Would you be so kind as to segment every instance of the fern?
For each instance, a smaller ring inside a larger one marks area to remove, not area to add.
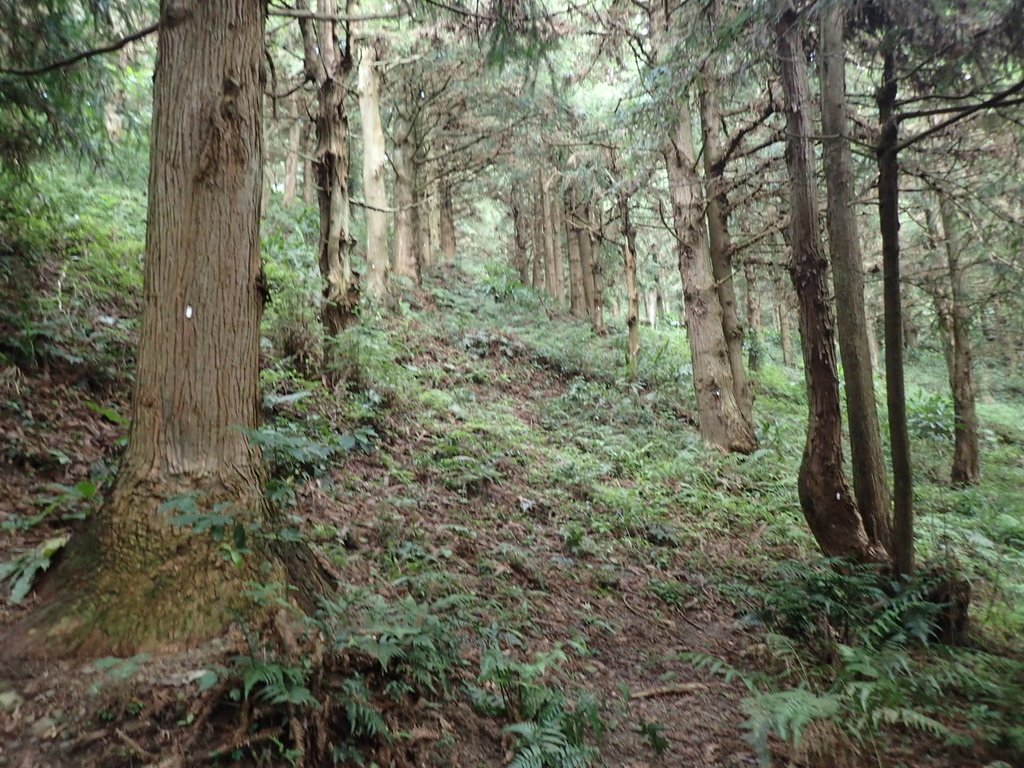
[[[762,765],[766,766],[771,764],[770,754],[768,750],[768,737],[772,734],[795,745],[799,744],[805,728],[814,721],[832,719],[839,715],[842,708],[842,701],[834,694],[818,695],[802,687],[771,693],[766,693],[746,698],[740,704],[748,718],[742,725],[747,732],[746,739],[755,750]]]

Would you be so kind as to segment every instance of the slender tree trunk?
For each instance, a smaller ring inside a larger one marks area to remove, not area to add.
[[[630,371],[633,375],[637,371],[639,348],[639,296],[636,280],[636,233],[630,219],[628,195],[622,189],[617,197],[623,237],[623,250],[627,303],[627,312],[626,321],[628,332],[627,358]]]
[[[661,302],[659,288],[655,286],[647,291],[646,307],[648,322],[651,328],[656,328],[659,314],[659,306]]]
[[[569,266],[570,310],[573,317],[582,318],[587,315],[585,294],[583,284],[581,258],[579,244],[579,229],[576,223],[577,213],[575,209],[571,187],[565,190],[565,224]]]
[[[311,157],[315,149],[314,134],[309,122],[304,120],[302,130],[301,146],[304,157],[301,159],[303,172],[302,201],[307,206],[312,206],[315,201],[315,181]]]
[[[419,284],[420,260],[418,250],[418,211],[416,207],[416,184],[413,157],[415,150],[412,123],[400,117],[396,131],[392,163],[395,170],[395,193],[396,197],[394,273]]]
[[[903,354],[903,324],[901,298],[898,181],[898,121],[895,114],[897,91],[895,52],[890,44],[884,52],[882,85],[875,96],[879,112],[880,131],[876,152],[879,171],[878,198],[882,245],[887,406],[889,415],[890,444],[894,489],[893,500],[894,504],[892,554],[896,571],[901,576],[910,576],[914,570],[913,483],[906,407]]]
[[[823,161],[828,197],[827,219],[838,326],[838,339],[843,366],[852,460],[853,481],[858,507],[869,539],[879,548],[887,551],[891,545],[891,505],[882,445],[866,326],[862,260],[853,205],[853,178],[846,96],[843,4],[835,3],[823,8],[820,30],[821,54],[820,83],[822,108],[822,128],[825,135]]]
[[[562,243],[563,221],[563,209],[561,201],[561,197],[556,188],[550,195],[552,219],[552,233],[554,260],[554,272],[557,289],[556,294],[559,301],[564,300],[566,296],[565,261],[565,251]]]
[[[532,287],[539,292],[544,289],[544,271],[543,271],[545,247],[543,231],[543,211],[542,196],[540,190],[540,177],[538,173],[538,184],[533,197],[533,214],[532,218],[533,232]]]
[[[581,280],[583,284],[583,290],[586,315],[592,317],[595,304],[595,282],[593,258],[593,236],[589,229],[589,217],[586,213],[586,209],[574,195],[575,203],[575,216],[577,223],[577,243],[580,254],[581,272]]]
[[[701,435],[706,441],[727,451],[751,453],[757,445],[752,423],[745,418],[736,400],[735,389],[723,327],[721,308],[707,251],[703,195],[695,167],[697,160],[693,144],[691,114],[685,95],[680,99],[674,132],[665,152],[676,237],[679,269],[682,280],[687,332],[690,344],[694,384],[699,414]]]
[[[593,206],[588,204],[587,211],[589,226],[585,240],[588,253],[593,285],[593,301],[590,313],[592,328],[597,335],[605,333],[604,314],[604,282],[603,267],[600,257],[600,245],[603,240],[603,235],[600,224]]]
[[[5,651],[38,655],[127,656],[140,652],[184,648],[218,635],[240,614],[255,612],[246,585],[251,579],[266,583],[285,579],[281,564],[251,535],[245,545],[254,551],[235,566],[224,555],[223,541],[173,521],[176,513],[160,508],[166,501],[189,499],[201,514],[229,515],[226,541],[244,537],[256,526],[269,531],[271,520],[262,498],[261,457],[245,436],[258,422],[259,327],[265,291],[260,252],[258,216],[262,183],[262,67],[264,47],[264,5],[246,0],[220,0],[193,4],[169,22],[167,0],[161,8],[165,24],[159,37],[155,76],[143,312],[129,441],[114,488],[105,504],[73,537],[62,560],[39,587],[43,605],[4,640]]]
[[[790,188],[791,276],[797,294],[809,408],[807,436],[798,479],[798,491],[802,510],[821,549],[827,556],[840,556],[862,561],[879,559],[880,553],[874,552],[843,470],[841,415],[832,312],[826,279],[827,265],[821,240],[814,166],[813,130],[809,112],[810,97],[798,14],[789,0],[784,0],[775,31],[787,120],[786,156]]]
[[[558,283],[555,270],[555,239],[553,223],[552,204],[550,189],[551,179],[545,180],[541,177],[540,182],[541,200],[543,215],[545,282],[548,294],[553,298],[558,299]]]
[[[747,334],[749,339],[748,364],[751,371],[760,371],[762,363],[762,349],[763,325],[761,317],[761,308],[759,288],[755,264],[748,262],[744,266],[746,289]]]
[[[299,154],[301,146],[303,127],[302,120],[297,108],[297,97],[294,96],[288,100],[289,108],[289,115],[293,121],[289,129],[288,147],[285,164],[285,176],[283,188],[282,203],[285,207],[290,207],[295,204],[299,161]]]
[[[420,274],[433,263],[433,253],[435,244],[431,240],[431,233],[430,224],[433,208],[438,207],[439,201],[431,199],[429,192],[431,178],[434,174],[434,163],[424,161],[420,158],[429,154],[429,147],[418,140],[419,148],[414,156],[416,187],[416,195],[418,218],[418,250],[420,262]]]
[[[445,178],[440,183],[440,226],[441,250],[444,260],[451,262],[455,260],[457,252],[456,231],[452,190],[449,180]]]
[[[380,77],[378,69],[380,55],[379,42],[372,41],[363,45],[358,72],[358,87],[361,127],[363,142],[363,182],[366,205],[367,245],[367,292],[371,299],[378,301],[382,300],[387,289],[388,275],[390,269],[387,218],[385,139],[380,116]]]
[[[519,280],[522,285],[528,285],[530,277],[529,271],[529,264],[527,250],[528,226],[523,208],[522,189],[520,183],[514,183],[510,197],[510,203],[513,225],[513,267],[519,276]]]
[[[702,154],[707,191],[706,214],[708,229],[709,254],[718,295],[736,402],[744,420],[753,424],[753,395],[744,365],[743,354],[744,329],[739,319],[733,278],[732,247],[728,229],[728,202],[725,189],[723,148],[720,133],[721,118],[718,103],[718,89],[720,85],[710,68],[721,63],[714,55],[701,71],[698,81],[703,149]],[[713,20],[716,16],[716,4],[712,2],[710,13]]]
[[[352,64],[347,45],[341,46],[336,22],[303,20],[299,21],[303,32],[305,72],[308,78],[317,84],[316,146],[313,163],[320,214],[319,264],[323,286],[323,319],[326,336],[333,337],[354,322],[359,291],[351,261],[354,244],[350,227],[348,120],[344,101],[348,77]],[[324,15],[338,14],[337,0],[319,0],[318,11]],[[329,356],[325,355],[325,366],[330,367]]]
[[[951,368],[951,386],[954,410],[954,455],[951,470],[951,482],[958,487],[976,485],[980,479],[979,425],[976,411],[970,333],[970,298],[966,289],[963,267],[960,263],[961,243],[955,212],[947,195],[939,190],[938,197],[947,261],[950,292]]]

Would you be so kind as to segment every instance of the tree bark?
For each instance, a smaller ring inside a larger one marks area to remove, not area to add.
[[[960,262],[961,241],[952,204],[945,192],[937,191],[947,260],[950,302],[951,374],[950,380],[954,410],[954,454],[951,470],[952,485],[963,487],[977,485],[980,479],[979,425],[976,410],[976,397],[973,376],[972,353],[970,334],[970,298],[966,289],[964,270]]]
[[[285,581],[281,565],[251,533],[269,529],[269,512],[262,500],[262,467],[258,451],[249,444],[246,430],[256,426],[258,417],[259,328],[265,292],[260,256],[259,217],[262,175],[262,67],[264,47],[264,5],[246,0],[220,0],[196,3],[170,19],[164,0],[155,74],[144,301],[130,436],[118,478],[107,502],[72,539],[61,562],[39,587],[44,605],[16,630],[7,651],[24,650],[39,655],[122,655],[187,647],[217,635],[240,614],[255,612],[245,584],[250,580]],[[226,515],[225,540],[173,522],[174,513],[161,510],[162,503],[188,496],[202,515]],[[250,551],[237,566],[224,556],[226,542],[242,540]]]
[[[540,291],[544,289],[544,273],[543,269],[545,248],[543,230],[543,213],[542,196],[540,190],[541,184],[540,173],[537,177],[538,184],[533,196],[532,217],[533,242],[532,265],[532,278],[531,285],[535,290]]]
[[[852,459],[853,484],[859,510],[869,539],[878,547],[887,551],[891,545],[891,505],[874,389],[873,371],[867,335],[862,260],[854,210],[853,178],[845,79],[845,47],[843,43],[844,5],[835,2],[822,8],[820,82],[824,141],[823,164],[828,196],[827,221],[838,326],[838,339],[844,374],[846,401]]]
[[[387,219],[387,199],[385,183],[386,160],[385,153],[385,140],[380,113],[380,76],[379,72],[380,46],[379,40],[363,43],[357,78],[361,127],[363,142],[363,180],[367,235],[367,272],[366,287],[369,297],[375,301],[382,301],[386,292],[390,267]]]
[[[821,240],[814,166],[813,130],[809,112],[809,89],[798,14],[789,0],[783,0],[776,26],[776,40],[787,119],[786,134],[786,160],[789,173],[790,203],[791,277],[797,294],[809,408],[807,435],[798,478],[798,492],[803,512],[823,554],[848,558],[858,561],[873,561],[885,554],[874,552],[843,470],[841,415],[832,312],[826,280],[827,265]]]
[[[584,206],[574,195],[575,203],[575,215],[577,222],[577,243],[580,254],[581,274],[586,315],[592,318],[595,304],[595,280],[593,258],[593,237],[589,227],[589,216],[586,211],[590,204]]]
[[[687,334],[690,344],[694,385],[698,407],[701,435],[708,442],[726,451],[749,453],[756,449],[757,444],[752,423],[745,418],[736,400],[735,389],[723,327],[722,312],[708,255],[700,179],[696,172],[697,159],[693,145],[691,112],[684,94],[680,100],[673,134],[664,151],[668,174],[679,268],[682,281]]]
[[[351,211],[349,195],[349,125],[345,107],[346,83],[352,65],[347,39],[344,47],[339,43],[337,22],[300,19],[304,46],[304,64],[306,76],[317,85],[316,144],[313,166],[320,216],[319,263],[323,287],[323,323],[327,338],[336,336],[355,321],[355,311],[358,303],[359,289],[352,266],[352,251],[355,243],[351,233]],[[318,0],[319,13],[338,15],[338,0]],[[330,367],[330,356],[325,353],[325,367]]]
[[[584,242],[588,257],[593,285],[592,305],[590,310],[591,324],[593,331],[597,334],[605,333],[604,314],[604,292],[603,267],[600,257],[600,244],[603,239],[601,225],[593,205],[587,205],[587,214],[589,225]]]
[[[620,190],[617,199],[623,237],[623,252],[627,301],[626,325],[628,330],[627,361],[631,375],[635,375],[638,365],[639,343],[639,297],[636,279],[636,233],[630,219],[629,200],[625,190]]]
[[[565,218],[566,237],[569,265],[569,277],[570,311],[573,317],[582,318],[587,316],[586,299],[583,283],[581,257],[579,243],[579,228],[577,222],[578,215],[571,187],[567,187],[565,191]]]
[[[908,578],[914,570],[913,482],[906,408],[903,354],[903,323],[901,299],[898,180],[898,122],[895,112],[897,88],[895,51],[890,42],[883,53],[883,82],[876,95],[880,126],[876,155],[879,172],[878,199],[882,248],[887,406],[889,415],[890,446],[893,478],[893,527],[891,552],[896,572]]]
[[[728,203],[724,180],[725,163],[720,133],[721,117],[718,102],[718,89],[720,85],[712,68],[720,63],[717,56],[712,56],[701,70],[698,79],[701,127],[703,143],[702,154],[706,185],[706,214],[708,230],[709,253],[721,310],[723,327],[737,405],[744,420],[753,424],[753,395],[744,365],[743,354],[744,330],[739,320],[733,275],[732,247],[728,229]],[[712,21],[716,18],[716,3],[712,2],[709,12]]]
[[[565,251],[562,244],[563,222],[563,214],[562,195],[558,193],[557,186],[550,196],[552,219],[552,232],[554,263],[554,272],[557,289],[557,298],[560,302],[566,298],[565,260],[566,262]]]
[[[763,325],[761,317],[761,306],[756,266],[747,261],[744,265],[744,273],[746,285],[746,302],[748,349],[748,359],[747,363],[750,370],[755,372],[761,370],[763,349],[762,350]]]
[[[440,183],[440,224],[441,252],[445,261],[451,262],[455,260],[457,253],[456,230],[454,214],[454,206],[452,188],[449,180],[445,178]]]
[[[420,265],[418,231],[418,210],[416,206],[416,185],[414,161],[415,143],[413,133],[414,128],[411,121],[400,116],[395,134],[392,162],[395,172],[395,194],[396,198],[394,274],[410,279],[418,285],[420,277]]]
[[[523,206],[523,197],[521,184],[517,183],[513,184],[510,196],[510,203],[513,225],[513,247],[512,264],[518,275],[520,283],[525,286],[529,284],[530,276],[530,266],[527,252],[528,226]]]

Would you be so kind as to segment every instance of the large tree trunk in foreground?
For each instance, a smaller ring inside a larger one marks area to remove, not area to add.
[[[789,1],[784,3],[776,26],[777,48],[787,117],[786,152],[790,189],[791,275],[798,299],[809,409],[807,435],[798,480],[798,492],[802,509],[814,536],[824,554],[868,562],[885,556],[873,549],[858,511],[857,503],[845,477],[843,467],[841,416],[832,313],[826,280],[827,265],[821,240],[814,168],[813,130],[809,112],[809,90],[798,15]]]
[[[185,16],[166,19],[159,38],[155,79],[143,313],[130,438],[117,481],[107,502],[72,540],[64,558],[40,589],[44,604],[11,645],[38,654],[122,655],[188,646],[217,635],[238,615],[252,611],[246,583],[284,581],[282,569],[251,534],[244,545],[252,551],[236,566],[224,555],[224,542],[238,541],[255,527],[270,530],[261,492],[261,462],[244,431],[257,425],[259,327],[264,295],[258,220],[262,174],[262,83],[264,5],[246,0],[211,0],[193,5]],[[223,541],[172,522],[175,514],[159,507],[174,498],[190,498],[201,514],[229,515]]]
[[[938,191],[940,218],[943,230],[951,297],[949,319],[951,333],[950,380],[954,409],[954,455],[951,470],[951,482],[957,486],[975,485],[980,481],[979,427],[975,404],[976,398],[973,377],[972,354],[970,335],[970,299],[966,290],[963,267],[960,262],[961,244],[955,212],[947,194]]]
[[[891,505],[874,389],[873,372],[868,342],[861,254],[854,210],[853,178],[845,84],[845,48],[843,44],[843,4],[835,3],[823,8],[821,27],[821,70],[822,131],[825,136],[823,159],[828,199],[827,220],[838,325],[838,336],[845,381],[845,392],[851,451],[854,492],[867,534],[879,547],[888,550],[891,544]]]
[[[913,482],[906,408],[903,351],[903,319],[901,299],[898,180],[898,121],[895,114],[897,93],[896,58],[891,42],[884,52],[882,85],[875,96],[879,112],[880,131],[876,154],[879,171],[878,198],[883,265],[886,386],[893,482],[893,525],[891,554],[896,571],[900,576],[910,576],[914,569]]]
[[[363,141],[363,182],[366,205],[367,245],[367,263],[368,273],[366,281],[367,292],[372,299],[380,301],[386,292],[390,266],[389,259],[387,220],[387,200],[385,184],[386,159],[385,154],[385,141],[380,114],[379,41],[371,41],[363,46],[358,72],[358,87],[361,129]]]
[[[690,345],[694,384],[700,420],[700,433],[706,441],[727,451],[750,453],[757,447],[753,425],[745,418],[737,403],[722,319],[722,311],[708,254],[704,218],[704,203],[695,166],[697,159],[693,145],[691,113],[684,94],[679,107],[674,133],[665,151],[680,273],[682,281],[687,332]]]

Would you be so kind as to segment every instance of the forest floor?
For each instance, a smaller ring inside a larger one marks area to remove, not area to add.
[[[950,715],[931,720],[946,739],[899,716],[861,741],[850,738],[825,692],[789,721],[768,710],[768,679],[788,679],[793,691],[813,688],[791,674],[799,656],[779,649],[787,633],[767,620],[765,607],[817,622],[813,594],[772,593],[778,581],[799,590],[819,577],[796,505],[794,473],[800,442],[785,424],[800,421],[799,371],[776,372],[762,383],[762,397],[786,411],[761,425],[762,450],[744,459],[706,450],[696,437],[684,349],[669,331],[634,377],[622,366],[622,336],[594,339],[585,325],[557,317],[533,296],[492,277],[445,267],[400,301],[397,311],[354,330],[336,352],[345,369],[344,383],[333,392],[275,361],[264,376],[266,429],[260,438],[288,513],[336,574],[346,605],[365,622],[347,645],[375,660],[374,672],[352,676],[355,705],[333,733],[352,737],[334,752],[340,764],[452,766],[756,766],[761,762],[815,766],[971,766],[1015,758],[1003,745],[979,743]],[[162,657],[0,666],[0,766],[242,764],[286,765],[295,759],[286,722],[239,700],[272,687],[266,678],[248,679],[238,660],[257,656],[251,638],[237,632],[205,648]],[[129,379],[115,370],[104,376],[74,360],[26,372],[9,365],[0,374],[0,563],[19,563],[26,590],[78,519],[99,504],[125,437]],[[802,627],[798,641],[838,648],[853,642],[840,629]],[[34,607],[32,594],[1,609],[0,623],[9,625]],[[812,562],[794,578],[779,563]],[[998,636],[987,641],[1008,659],[1015,655]],[[393,657],[381,650],[386,638],[396,646]],[[120,322],[108,307],[104,328]]]

